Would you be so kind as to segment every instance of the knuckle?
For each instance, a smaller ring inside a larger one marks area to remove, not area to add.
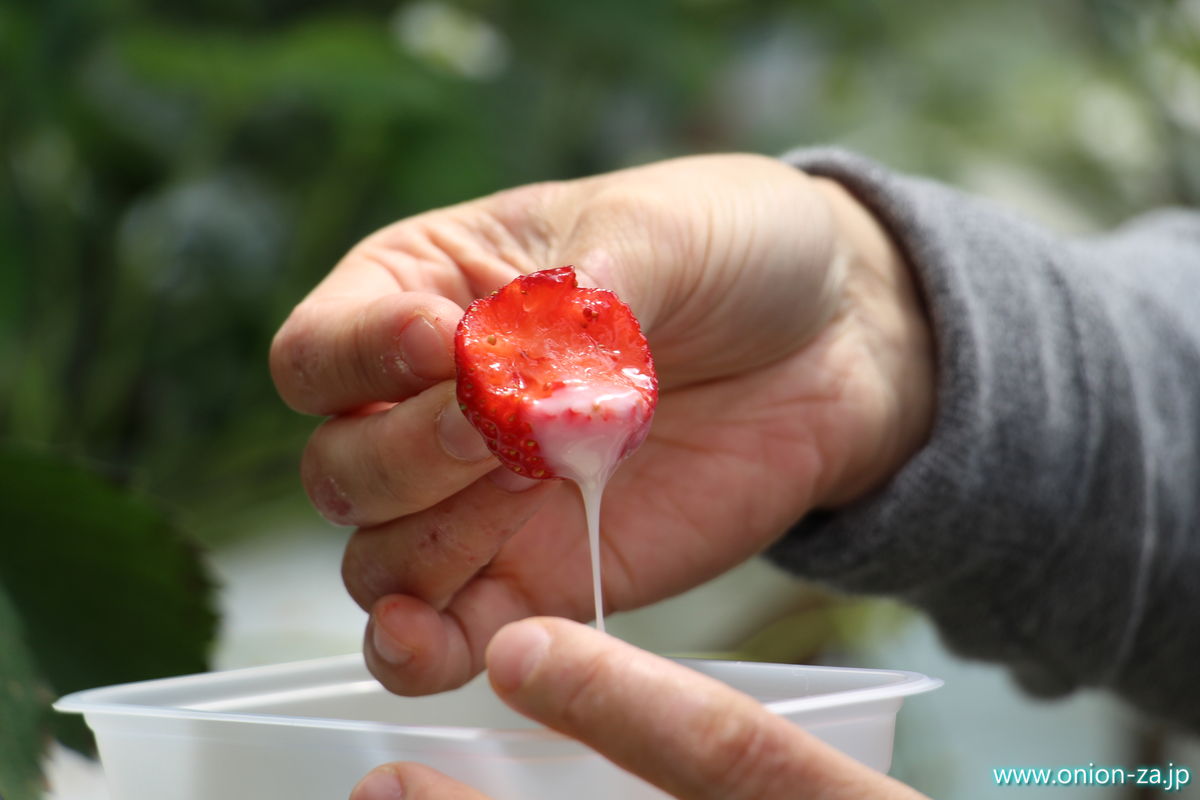
[[[485,211],[507,228],[530,233],[546,242],[553,237],[554,232],[549,213],[567,189],[567,182],[551,180],[527,184],[502,190],[488,198],[485,204]],[[534,228],[529,230],[531,222]]]
[[[557,181],[546,181],[508,189],[493,195],[482,209],[496,223],[506,236],[534,253],[547,251],[559,237],[554,212],[558,200],[563,195],[565,184]]]
[[[598,190],[589,204],[592,213],[602,217],[617,220],[641,221],[643,225],[646,219],[657,219],[669,206],[660,191],[651,188],[618,183]]]
[[[384,501],[394,516],[405,515],[419,509],[422,491],[418,475],[425,470],[414,470],[411,438],[402,430],[389,430],[389,424],[396,416],[390,412],[383,412],[383,419],[371,420],[381,424],[367,440],[366,450],[358,460],[362,467],[372,495]]]
[[[448,493],[446,474],[433,466],[444,464],[441,448],[434,439],[434,425],[424,402],[414,405],[401,404],[371,417],[374,428],[358,461],[361,465],[370,495],[385,505],[391,517],[403,516],[427,509],[444,499]]]
[[[710,785],[722,787],[730,800],[768,796],[768,790],[779,777],[790,757],[786,747],[772,733],[774,728],[756,715],[740,713],[740,709],[714,708],[706,714],[697,731],[701,740],[707,743],[710,756],[704,763],[708,774],[705,778]]]
[[[345,337],[346,349],[339,355],[338,366],[342,373],[341,379],[345,385],[361,387],[371,394],[383,399],[380,390],[385,383],[384,378],[389,368],[389,360],[385,358],[373,359],[371,355],[375,353],[373,332],[369,312],[365,307],[358,310],[351,320]]]
[[[614,679],[621,671],[610,653],[602,652],[594,655],[572,672],[572,680],[560,705],[562,721],[572,730],[581,729],[591,724],[611,699],[610,687],[614,685]]]

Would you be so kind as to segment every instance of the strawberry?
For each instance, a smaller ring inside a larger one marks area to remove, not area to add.
[[[580,471],[607,474],[645,438],[657,399],[657,381],[648,345],[631,310],[609,290],[578,288],[574,267],[567,266],[523,275],[489,296],[470,304],[456,331],[457,396],[462,410],[503,465],[517,473],[537,479],[564,477],[580,480]],[[581,451],[594,462],[594,469],[578,459]],[[589,441],[600,446],[576,447],[572,456],[572,446]]]

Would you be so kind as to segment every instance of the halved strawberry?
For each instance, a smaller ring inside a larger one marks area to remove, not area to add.
[[[519,277],[495,293],[470,304],[456,331],[457,397],[464,412],[503,464],[518,474],[540,479],[566,477],[578,480],[601,479],[644,440],[657,400],[657,381],[648,345],[631,310],[609,290],[578,288],[573,266],[541,271]]]

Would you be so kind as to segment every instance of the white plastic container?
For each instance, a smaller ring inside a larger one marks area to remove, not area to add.
[[[509,709],[492,692],[484,677],[454,692],[419,698],[397,697],[386,692],[367,672],[358,654],[349,656],[151,681],[83,691],[62,698],[54,707],[59,711],[83,714],[96,735],[112,800],[329,800],[347,797],[354,784],[375,765],[398,760],[422,762],[481,790],[496,800],[614,800],[662,799],[665,795],[572,740],[540,727]],[[680,662],[761,700],[767,707],[866,764],[884,772],[890,766],[895,718],[903,697],[937,688],[941,681],[910,672],[687,660]]]

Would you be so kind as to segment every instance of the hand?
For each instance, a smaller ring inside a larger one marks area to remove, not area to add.
[[[602,558],[605,596],[610,610],[632,609],[693,587],[761,551],[811,508],[844,504],[882,484],[921,446],[931,422],[933,371],[929,332],[907,268],[879,224],[841,187],[761,156],[725,155],[681,159],[581,180],[532,185],[403,220],[370,236],[350,252],[284,323],[271,349],[272,373],[283,399],[302,412],[334,416],[314,433],[303,459],[302,478],[317,509],[336,522],[360,526],[348,544],[342,572],[351,595],[371,614],[364,650],[373,673],[394,692],[416,695],[459,686],[482,668],[485,645],[504,624],[531,615],[591,618],[590,580],[583,517],[573,485],[544,481],[532,488],[501,470],[457,409],[453,393],[452,333],[465,305],[522,273],[573,262],[583,284],[609,287],[631,305],[648,335],[663,392],[646,444],[617,471],[604,497]]]
[[[758,702],[712,679],[577,624],[559,619],[533,619],[509,625],[498,633],[487,650],[488,675],[498,695],[517,711],[589,746],[619,766],[682,800],[758,800],[819,798],[823,800],[919,800],[919,793],[857,762],[762,707]],[[362,780],[352,793],[351,800],[427,800],[488,800],[482,793],[419,764],[399,763],[379,767]]]

